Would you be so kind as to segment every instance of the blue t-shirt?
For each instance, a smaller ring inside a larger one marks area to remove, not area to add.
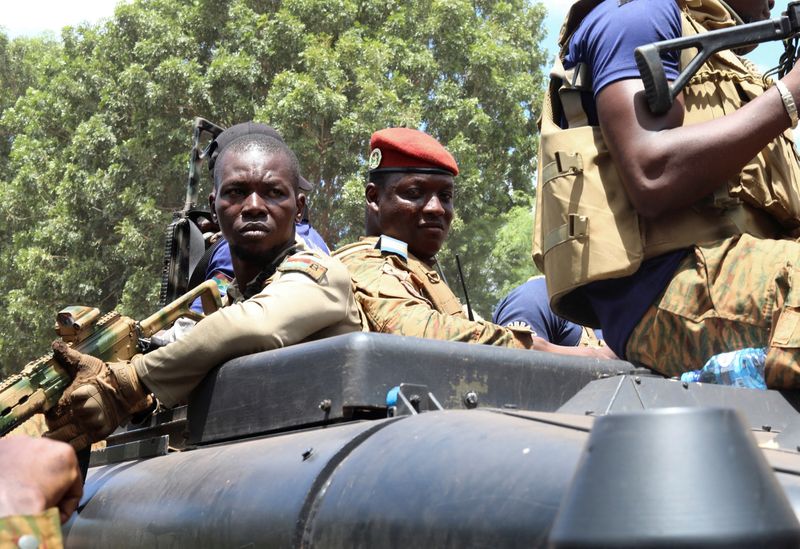
[[[585,63],[591,68],[592,93],[584,93],[581,99],[591,125],[598,125],[595,97],[604,87],[620,80],[641,78],[634,57],[634,48],[650,43],[680,37],[682,26],[680,12],[674,0],[632,0],[619,6],[618,0],[605,0],[588,14],[579,25],[568,44],[568,52],[562,63],[567,70],[580,62]],[[681,250],[645,261],[633,276],[590,283],[582,289],[600,322],[606,343],[620,357],[625,357],[625,348],[630,334],[647,310],[664,290],[687,251]],[[679,53],[670,52],[662,56],[666,78],[673,80],[679,75]]]
[[[591,70],[592,93],[583,94],[582,101],[591,125],[598,125],[595,98],[604,87],[619,80],[641,78],[634,56],[634,48],[650,43],[679,37],[683,34],[680,13],[675,0],[632,0],[622,5],[616,0],[605,0],[590,12],[579,25],[569,42],[567,54],[562,61],[565,69],[569,69],[582,62],[588,64]],[[662,56],[666,77],[671,80],[677,78],[679,71],[679,52],[669,52]]]
[[[544,277],[538,277],[524,283],[513,290],[501,300],[493,314],[492,322],[502,326],[507,326],[512,323],[526,325],[538,336],[543,338],[552,343],[565,346],[577,346],[580,342],[583,330],[581,326],[560,317],[553,312],[549,305],[549,300]],[[599,333],[598,338],[603,336]]]
[[[308,220],[304,220],[296,223],[295,227],[297,235],[302,239],[308,248],[317,250],[327,255],[330,255],[330,251],[327,245],[324,241],[321,236],[310,224]]]

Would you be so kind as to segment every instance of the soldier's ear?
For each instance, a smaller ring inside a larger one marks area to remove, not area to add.
[[[306,195],[303,193],[297,193],[296,198],[296,202],[297,212],[295,215],[295,221],[299,223],[303,220],[305,207],[306,207]]]
[[[212,218],[212,220],[216,221],[215,200],[215,192],[212,191],[209,195],[208,199],[209,201],[209,205]]]
[[[368,182],[365,189],[365,196],[368,207],[373,207],[377,208],[379,200],[380,193],[377,185],[372,182]]]

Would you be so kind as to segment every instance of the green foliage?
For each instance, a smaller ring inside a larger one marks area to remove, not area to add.
[[[537,140],[535,121],[539,113],[545,55],[540,49],[544,8],[527,0],[216,0],[137,0],[119,6],[110,22],[63,29],[60,42],[45,38],[8,40],[0,31],[0,230],[2,234],[0,285],[0,363],[7,373],[42,351],[51,337],[54,313],[66,304],[92,305],[142,318],[156,307],[163,233],[172,211],[182,206],[192,118],[199,115],[225,126],[255,117],[278,128],[298,154],[305,177],[314,182],[312,222],[331,245],[353,241],[362,233],[365,166],[371,132],[387,126],[419,127],[440,139],[455,155],[462,170],[457,182],[457,219],[441,261],[452,284],[457,280],[452,254],[460,254],[474,307],[486,315],[501,295],[530,275],[530,209]]]

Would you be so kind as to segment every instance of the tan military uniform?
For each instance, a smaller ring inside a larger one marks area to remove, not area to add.
[[[332,254],[347,266],[353,282],[356,299],[371,331],[426,338],[487,344],[524,349],[512,330],[483,321],[470,321],[463,312],[461,304],[436,271],[408,253],[407,259],[395,253],[383,253],[376,246],[379,238],[367,237],[356,243],[339,249]]]
[[[232,358],[291,345],[297,343],[361,330],[360,316],[351,289],[351,282],[346,269],[339,261],[314,251],[306,251],[302,242],[297,241],[294,253],[279,261],[273,272],[262,273],[241,293],[236,285],[229,288],[230,304],[200,322],[183,338],[151,353],[134,357],[131,362],[143,383],[167,406],[172,406],[182,401],[212,368]]]
[[[10,516],[0,518],[0,548],[33,547],[40,549],[61,549],[63,545],[59,512],[57,508],[51,508],[38,515]]]

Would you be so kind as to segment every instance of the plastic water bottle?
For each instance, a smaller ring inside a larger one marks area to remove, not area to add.
[[[766,358],[766,348],[746,348],[712,356],[700,370],[686,372],[681,375],[681,381],[710,383],[740,387],[766,390],[764,375],[764,370]]]

